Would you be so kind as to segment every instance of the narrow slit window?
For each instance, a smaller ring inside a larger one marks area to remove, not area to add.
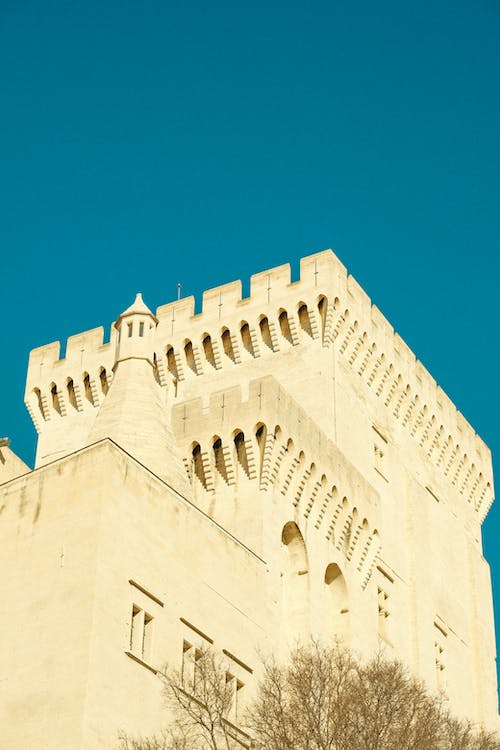
[[[279,316],[279,323],[281,332],[283,337],[291,344],[293,344],[293,340],[290,327],[287,311],[286,310],[282,310]]]
[[[144,622],[142,644],[142,656],[146,661],[150,661],[151,657],[152,641],[153,617],[145,612],[144,617]]]
[[[194,353],[193,346],[191,341],[187,341],[184,348],[187,366],[196,374],[198,374],[195,359]]]
[[[267,433],[267,429],[265,425],[261,425],[256,431],[256,439],[259,452],[260,466],[260,476],[262,473],[264,455]]]
[[[212,341],[210,335],[206,335],[203,340],[203,348],[206,360],[211,366],[215,368],[216,366],[214,353]]]
[[[222,442],[220,438],[218,438],[213,442],[214,465],[218,472],[227,483],[227,474],[225,460],[222,446]]]
[[[245,473],[249,476],[249,468],[247,452],[244,435],[244,433],[240,431],[235,435],[234,440],[237,462],[243,469]]]
[[[45,421],[45,416],[43,406],[41,392],[39,388],[35,388],[34,391],[33,391],[36,397],[38,405],[39,410],[41,414]]]
[[[241,326],[240,332],[243,345],[246,350],[247,350],[254,358],[255,354],[251,337],[250,328],[248,323],[244,322]]]
[[[77,403],[73,379],[69,379],[67,383],[68,400],[71,406],[77,411]]]
[[[93,405],[94,405],[94,400],[90,381],[90,377],[88,373],[87,372],[84,376],[84,389],[85,395],[88,401]]]
[[[139,337],[143,337],[144,335],[144,322],[140,322],[139,325]]]
[[[132,323],[128,323],[127,325],[128,331],[128,337],[132,337],[133,333],[133,325]]]
[[[225,329],[222,334],[222,342],[225,355],[233,362],[235,362],[235,358],[233,348],[230,331],[227,329]]]
[[[312,332],[310,318],[308,309],[306,304],[302,304],[298,310],[298,315],[300,327],[310,336],[312,336]]]
[[[267,317],[263,317],[260,321],[259,325],[263,342],[273,351],[273,346],[269,324],[269,321]]]
[[[178,377],[178,373],[175,355],[173,347],[169,347],[166,353],[168,370],[171,374],[176,380]]]
[[[54,383],[51,388],[52,404],[52,405],[54,409],[57,413],[61,414],[61,409],[57,387]]]
[[[140,652],[142,642],[141,623],[141,619],[142,610],[134,604],[132,610],[130,633],[130,652],[137,654]]]
[[[324,340],[326,325],[326,320],[328,308],[328,302],[326,297],[321,297],[318,303],[318,310],[320,318],[321,323],[322,341]]]
[[[204,488],[206,488],[206,479],[205,472],[203,464],[203,459],[201,453],[201,446],[197,443],[192,450],[192,458],[193,464],[194,474],[200,481]]]
[[[107,375],[106,371],[103,367],[99,374],[101,389],[103,394],[106,395],[108,391],[109,386],[108,385]]]

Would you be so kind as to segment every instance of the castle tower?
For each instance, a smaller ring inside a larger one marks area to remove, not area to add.
[[[62,350],[57,341],[30,352],[25,401],[38,433],[37,465],[30,472],[0,439],[0,594],[4,604],[0,645],[0,723],[4,750],[38,747],[53,750],[110,750],[120,729],[132,735],[157,733],[165,723],[164,705],[157,673],[166,662],[181,672],[184,690],[193,690],[197,657],[208,646],[224,657],[241,715],[258,679],[262,654],[284,654],[298,638],[342,639],[363,657],[381,651],[400,660],[432,690],[442,691],[454,712],[491,727],[497,719],[494,626],[489,568],[482,554],[481,525],[494,499],[490,451],[330,250],[301,259],[299,280],[292,282],[289,265],[267,270],[250,278],[250,297],[242,298],[240,281],[204,292],[200,313],[189,296],[150,311],[140,297],[112,323],[109,338],[102,327],[71,336]],[[237,742],[248,749],[249,737],[240,732]]]
[[[154,352],[155,332],[158,321],[142,300],[142,295],[138,293],[133,304],[120,315],[114,325],[118,333],[113,376],[109,390],[99,410],[88,439],[89,445],[105,438],[110,438],[132,456],[162,479],[179,490],[188,492],[186,475],[176,448],[168,414],[168,391],[157,382],[156,357]]]

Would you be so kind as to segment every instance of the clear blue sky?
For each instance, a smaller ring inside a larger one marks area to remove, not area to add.
[[[112,321],[140,289],[151,308],[175,298],[178,280],[187,295],[291,260],[295,274],[299,257],[331,246],[498,457],[498,303],[500,232],[500,5],[498,0],[420,0],[414,3],[331,0],[323,2],[220,2],[0,0],[0,276],[2,305],[0,389],[0,433],[11,436],[13,449],[31,463],[35,436],[22,402],[26,365],[30,348]],[[500,626],[500,509],[494,507],[484,527],[486,556],[491,561]]]

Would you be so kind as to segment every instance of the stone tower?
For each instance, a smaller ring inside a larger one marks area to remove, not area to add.
[[[102,750],[112,747],[118,730],[146,733],[160,729],[163,716],[157,668],[167,661],[189,675],[197,653],[207,644],[224,654],[237,687],[234,699],[244,703],[258,677],[262,651],[283,654],[298,638],[341,638],[364,656],[380,648],[404,660],[431,688],[445,693],[454,711],[491,726],[496,720],[495,646],[489,568],[482,555],[481,526],[494,497],[489,450],[330,250],[302,259],[300,281],[291,283],[289,265],[252,276],[250,296],[242,300],[240,281],[204,292],[202,313],[195,315],[193,298],[178,300],[151,312],[139,296],[112,326],[108,343],[99,328],[69,338],[62,360],[57,342],[31,352],[25,401],[38,433],[36,465],[32,471],[13,454],[5,441],[0,444],[0,556],[4,573],[1,654],[5,698],[0,704],[4,746],[64,750]],[[234,728],[242,748],[249,745],[245,734]]]

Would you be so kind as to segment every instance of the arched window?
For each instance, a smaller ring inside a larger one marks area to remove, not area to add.
[[[249,476],[249,470],[248,459],[244,435],[243,431],[237,431],[234,437],[234,443],[237,462],[243,469],[247,476]]]
[[[298,309],[298,315],[300,327],[310,336],[312,337],[312,332],[309,313],[307,306],[303,302]]]
[[[99,374],[100,383],[102,392],[105,396],[107,393],[109,388],[108,383],[107,376],[105,368],[101,368]]]
[[[309,571],[308,558],[305,543],[299,528],[295,522],[289,522],[283,527],[281,540],[284,549],[283,592],[283,624],[289,643],[295,643],[300,639],[308,638],[309,632]]]
[[[244,347],[251,355],[251,356],[255,357],[255,354],[251,337],[250,329],[248,323],[243,321],[241,325],[240,331],[242,342]]]
[[[268,317],[264,317],[260,320],[259,325],[263,342],[274,352],[269,323]]]
[[[207,361],[211,365],[215,368],[216,366],[214,353],[212,341],[210,335],[207,334],[203,339],[203,346],[205,357]]]
[[[191,341],[187,340],[185,344],[184,349],[186,360],[188,367],[196,374],[198,374],[194,355],[193,346]]]
[[[318,311],[321,323],[321,337],[322,341],[324,341],[328,304],[327,298],[325,296],[321,296],[318,302]]]
[[[61,407],[57,387],[55,383],[52,383],[51,388],[51,392],[52,404],[53,408],[57,413],[61,414]]]
[[[34,396],[35,394],[37,404],[42,417],[43,417],[44,421],[46,418],[43,407],[41,392],[39,388],[34,388],[33,391]]]
[[[290,328],[287,311],[286,310],[282,310],[279,315],[279,323],[282,336],[291,344],[293,344],[293,340]]]
[[[192,464],[193,468],[194,476],[196,476],[206,490],[207,483],[206,479],[201,452],[201,447],[198,443],[194,443],[192,450]]]
[[[259,476],[261,476],[262,472],[267,434],[267,427],[263,424],[258,425],[255,433],[257,444],[259,456]]]
[[[77,404],[76,396],[73,379],[69,378],[66,386],[67,390],[68,400],[71,406],[76,410],[78,409]]]
[[[229,359],[233,362],[235,362],[235,358],[233,348],[230,331],[226,327],[222,333],[221,338],[224,352]]]
[[[222,441],[218,436],[214,437],[212,445],[214,458],[214,465],[217,471],[227,483],[227,473],[224,455],[222,445]]]
[[[349,608],[348,593],[345,579],[339,567],[336,563],[331,563],[326,568],[324,581],[328,591],[326,603],[327,611],[325,621],[325,637],[332,637],[342,642],[346,646],[349,636]]]
[[[169,346],[166,351],[167,365],[168,370],[172,376],[176,379],[178,379],[178,372],[177,367],[174,350],[173,346]]]
[[[89,402],[93,405],[94,405],[94,400],[90,381],[90,377],[88,373],[84,373],[83,382],[84,386],[84,390],[85,396]]]

